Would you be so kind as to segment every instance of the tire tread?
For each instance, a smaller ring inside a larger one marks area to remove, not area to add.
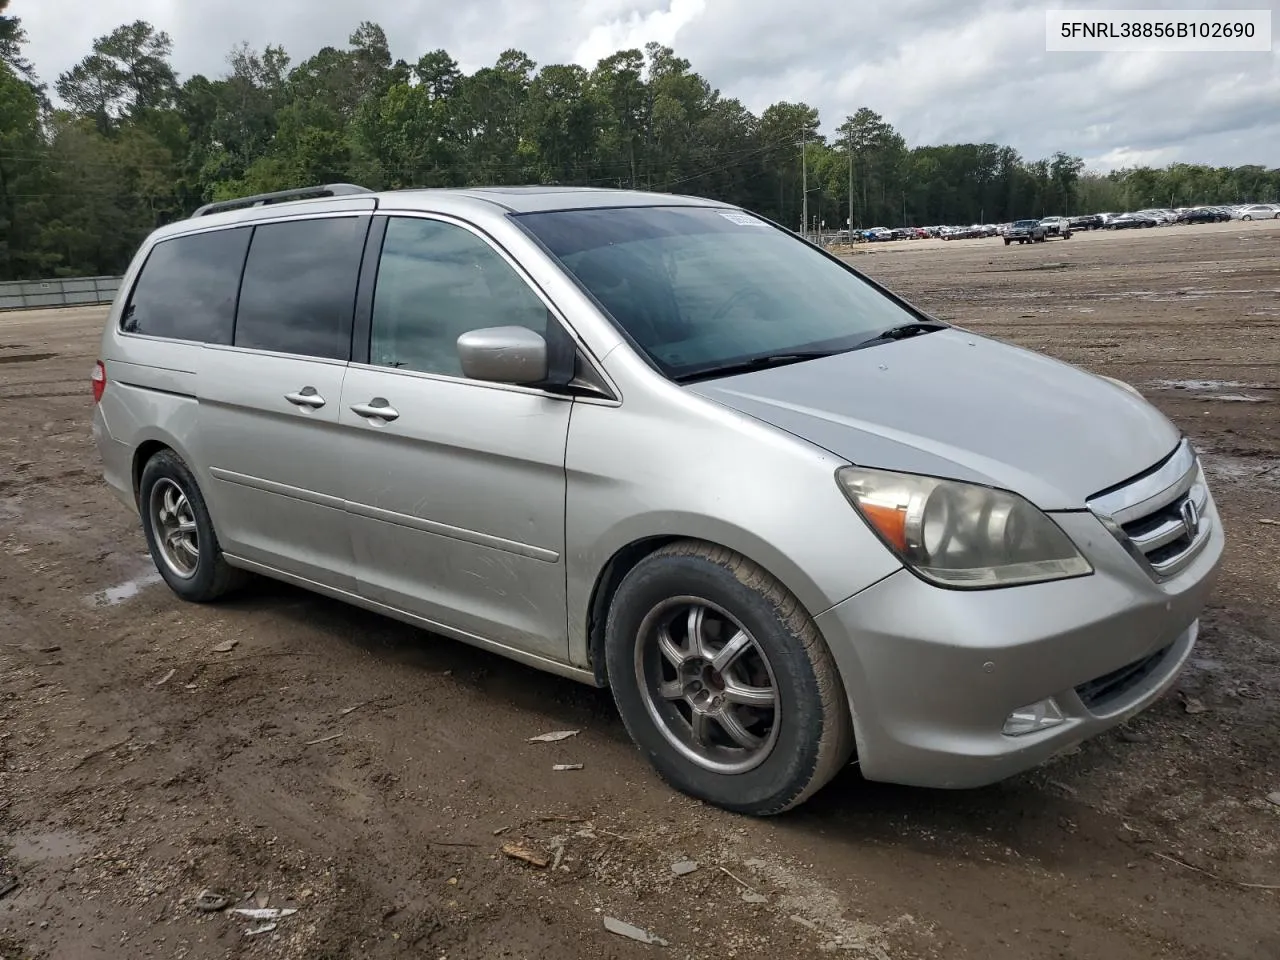
[[[790,795],[781,797],[770,807],[752,812],[765,816],[782,813],[801,804],[832,779],[848,760],[854,749],[854,732],[846,694],[833,658],[814,620],[791,592],[775,577],[757,563],[725,547],[687,538],[665,545],[653,553],[652,557],[700,558],[720,566],[747,588],[758,594],[774,607],[787,629],[802,645],[813,669],[818,689],[823,727],[814,763],[807,776]]]

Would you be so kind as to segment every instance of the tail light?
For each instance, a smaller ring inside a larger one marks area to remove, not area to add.
[[[95,403],[99,402],[103,395],[106,385],[107,380],[105,367],[102,361],[96,361],[91,377],[93,397]]]

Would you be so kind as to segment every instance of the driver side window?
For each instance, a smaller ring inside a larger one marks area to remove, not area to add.
[[[523,326],[546,337],[549,318],[545,305],[508,263],[484,240],[460,226],[430,219],[395,217],[389,219],[381,253],[374,297],[369,360],[371,364],[463,378],[456,344],[459,336],[472,330],[501,326]]]

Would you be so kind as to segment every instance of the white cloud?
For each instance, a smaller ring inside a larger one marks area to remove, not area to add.
[[[1173,160],[1275,166],[1280,156],[1280,43],[1270,53],[1142,54],[1045,53],[1044,10],[1063,0],[812,0],[802,5],[759,0],[455,0],[366,0],[358,6],[323,0],[13,0],[9,12],[22,18],[32,40],[28,53],[47,83],[86,54],[94,38],[129,20],[145,18],[174,37],[174,65],[183,74],[221,72],[233,43],[282,43],[298,61],[325,45],[341,46],[360,19],[374,19],[386,29],[395,55],[413,61],[425,51],[444,46],[468,72],[491,63],[504,48],[521,48],[539,63],[579,62],[590,67],[600,56],[655,40],[671,46],[724,95],[738,98],[756,112],[779,100],[804,101],[819,108],[828,131],[861,105],[880,111],[911,143],[984,142],[1009,143],[1030,159],[1061,149],[1084,156],[1100,166]],[[1208,7],[1208,0],[1161,0],[1161,6]],[[1115,7],[1115,0],[1072,0],[1073,7]]]

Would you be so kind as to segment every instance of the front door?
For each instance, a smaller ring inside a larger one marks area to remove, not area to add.
[[[505,256],[480,235],[458,224],[429,217],[389,217],[380,257],[371,317],[368,364],[351,364],[344,383],[339,421],[348,469],[347,502],[360,592],[370,599],[398,607],[453,630],[561,661],[567,655],[564,558],[565,452],[572,401],[537,390],[471,381],[462,375],[455,341],[464,331],[520,324],[545,335],[555,321],[544,303]]]

